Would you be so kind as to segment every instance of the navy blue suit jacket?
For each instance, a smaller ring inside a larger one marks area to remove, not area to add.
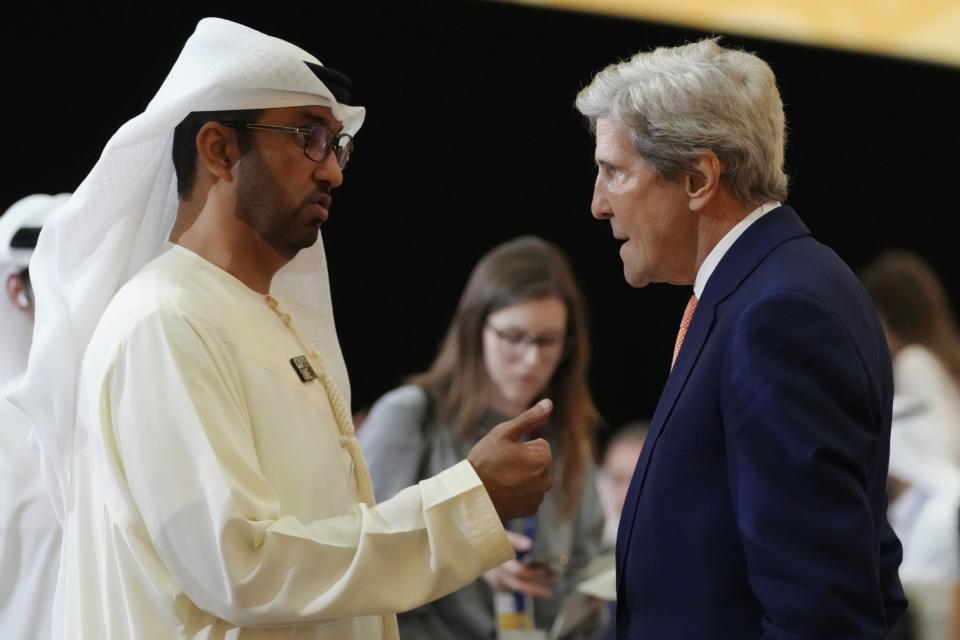
[[[678,358],[662,394],[628,493],[618,534],[618,637],[631,640],[708,639],[830,640],[883,638],[906,606],[897,572],[902,550],[886,519],[886,483],[893,388],[889,351],[873,306],[856,277],[833,251],[816,241],[792,209],[780,206],[751,225],[727,252],[706,284]]]

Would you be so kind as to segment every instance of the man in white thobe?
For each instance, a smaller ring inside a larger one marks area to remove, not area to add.
[[[294,46],[224,20],[206,19],[200,23],[148,111],[121,127],[76,195],[44,231],[37,250],[39,346],[21,404],[34,415],[50,414],[57,428],[45,433],[44,446],[67,460],[51,486],[65,520],[62,623],[56,626],[62,637],[81,640],[200,638],[397,638],[395,613],[444,595],[513,556],[500,518],[534,512],[549,484],[550,449],[543,440],[518,441],[549,414],[549,401],[498,427],[469,453],[468,459],[376,506],[365,464],[352,429],[346,374],[335,335],[319,229],[326,219],[364,111],[349,105],[349,79]],[[58,392],[76,397],[75,435],[62,427],[71,416]],[[85,349],[81,365],[71,378],[69,352],[79,339]],[[91,281],[107,287],[112,300],[83,298]]]
[[[68,194],[50,195],[34,194],[17,201],[0,218],[0,279],[5,285],[5,295],[0,295],[0,393],[0,638],[7,640],[34,640],[50,638],[50,623],[60,553],[61,529],[41,480],[39,452],[29,444],[30,426],[22,412],[8,401],[7,396],[18,383],[26,367],[33,325],[33,298],[28,266],[41,227],[53,211],[66,200]]]

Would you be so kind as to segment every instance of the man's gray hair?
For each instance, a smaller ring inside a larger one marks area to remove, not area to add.
[[[786,199],[788,179],[783,169],[785,140],[785,117],[774,74],[765,62],[753,54],[721,47],[714,37],[687,45],[639,53],[627,61],[610,65],[595,76],[589,86],[579,92],[575,107],[588,118],[593,131],[599,118],[609,118],[629,128],[634,145],[639,155],[651,163],[660,175],[671,180],[689,171],[692,162],[703,150],[712,150],[725,166],[723,180],[734,196],[747,205]]]

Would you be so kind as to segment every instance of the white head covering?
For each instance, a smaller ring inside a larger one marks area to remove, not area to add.
[[[365,109],[341,104],[307,64],[321,65],[316,58],[292,44],[221,19],[207,18],[199,23],[162,86],[144,113],[125,123],[109,141],[96,165],[74,194],[43,229],[30,269],[37,303],[35,338],[25,382],[12,397],[29,417],[41,443],[44,476],[59,518],[63,521],[69,505],[77,384],[82,355],[104,310],[119,288],[163,250],[177,211],[178,201],[171,154],[174,128],[191,112],[319,105],[329,107],[346,132],[355,134],[364,120]],[[350,400],[347,376],[334,326],[323,244],[319,242],[301,253],[274,276],[272,291],[292,312],[324,360],[331,375]]]
[[[0,282],[4,287],[9,276],[18,273],[27,267],[34,250],[32,241],[22,245],[13,242],[16,235],[21,231],[37,230],[42,227],[53,212],[67,200],[69,193],[54,195],[36,194],[17,200],[0,218]],[[26,369],[34,322],[28,314],[10,304],[5,295],[0,295],[0,388]]]

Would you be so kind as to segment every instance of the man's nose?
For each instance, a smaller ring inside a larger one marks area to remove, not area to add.
[[[599,220],[603,220],[612,217],[612,212],[610,208],[609,203],[602,185],[599,175],[595,183],[593,195],[591,203],[591,213],[593,217]]]
[[[319,181],[325,181],[329,183],[332,189],[339,187],[343,182],[343,171],[340,167],[335,153],[331,152],[323,162],[317,164],[315,175]]]

